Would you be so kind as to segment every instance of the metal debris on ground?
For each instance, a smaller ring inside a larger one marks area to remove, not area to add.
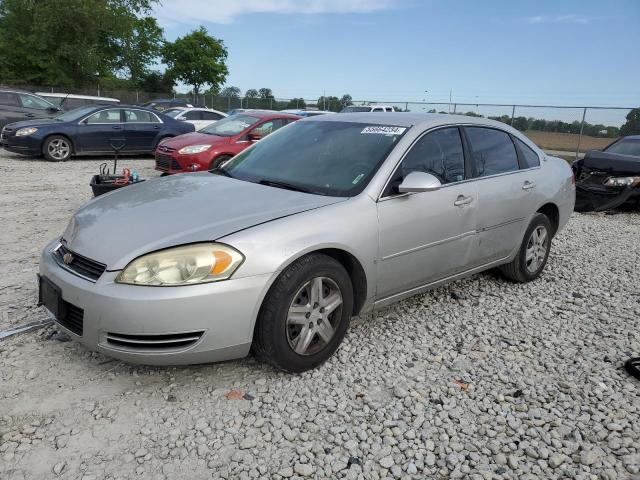
[[[17,326],[8,330],[0,331],[0,340],[8,337],[38,329],[51,325],[54,321],[51,319],[44,319],[37,321],[31,322]]]

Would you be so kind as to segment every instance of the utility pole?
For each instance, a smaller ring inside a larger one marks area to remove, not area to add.
[[[449,109],[449,113],[451,113],[452,94],[452,90],[450,90],[449,104],[448,111]]]

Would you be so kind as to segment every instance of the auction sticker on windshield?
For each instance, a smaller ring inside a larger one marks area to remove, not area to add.
[[[361,134],[374,134],[395,135],[399,135],[403,133],[406,129],[405,127],[387,126],[366,126],[361,132]]]

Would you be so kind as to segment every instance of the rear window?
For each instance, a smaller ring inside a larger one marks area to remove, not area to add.
[[[466,127],[466,132],[471,148],[475,165],[477,176],[481,177],[499,174],[519,170],[518,160],[515,148],[510,136],[505,132],[495,129],[479,127]]]
[[[532,168],[536,167],[540,165],[540,161],[538,155],[527,145],[519,139],[515,138],[516,142],[522,155],[524,162],[523,168]]]
[[[605,149],[606,152],[610,153],[628,155],[636,156],[640,157],[640,140],[630,139],[623,139],[617,142],[616,142]]]
[[[0,92],[0,105],[18,106],[18,102],[16,93],[10,92]]]

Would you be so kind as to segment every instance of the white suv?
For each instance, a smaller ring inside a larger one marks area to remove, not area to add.
[[[354,105],[348,106],[342,109],[339,113],[367,112],[393,112],[395,111],[393,106],[385,105],[381,105],[376,104],[372,105],[356,106]]]

